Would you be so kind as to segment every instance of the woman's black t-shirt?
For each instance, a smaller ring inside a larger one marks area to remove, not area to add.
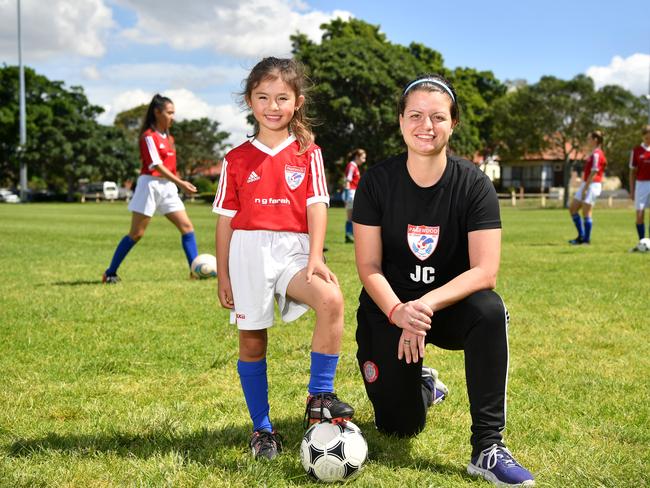
[[[359,224],[381,227],[383,273],[402,302],[419,298],[429,291],[443,285],[469,269],[468,232],[479,230],[501,228],[498,199],[491,181],[477,166],[466,160],[449,155],[446,167],[440,180],[433,186],[424,188],[417,185],[409,175],[406,165],[407,154],[402,154],[372,166],[363,176],[355,195],[353,213],[353,221]],[[364,288],[360,296],[361,307],[377,307]]]

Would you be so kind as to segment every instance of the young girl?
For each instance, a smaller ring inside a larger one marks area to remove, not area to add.
[[[218,297],[222,306],[231,310],[239,331],[239,351],[238,372],[253,425],[250,447],[255,458],[273,459],[282,449],[281,438],[273,428],[269,415],[266,355],[267,345],[267,329],[273,325],[275,296],[284,322],[296,320],[311,307],[317,315],[311,345],[311,375],[308,387],[306,419],[317,421],[323,418],[338,421],[351,418],[354,412],[351,406],[339,400],[332,391],[343,329],[343,299],[336,277],[325,264],[322,256],[329,200],[321,150],[314,143],[305,114],[304,78],[301,65],[293,59],[264,58],[255,66],[246,80],[243,96],[255,119],[254,137],[228,153],[225,158],[213,210],[220,215],[216,229],[216,249],[218,264]]]
[[[193,226],[178,195],[178,187],[189,194],[197,191],[193,184],[178,177],[176,169],[176,153],[173,138],[169,132],[175,113],[173,102],[169,98],[156,94],[152,99],[146,112],[140,132],[140,153],[142,165],[135,192],[128,207],[132,214],[131,227],[129,233],[122,238],[115,251],[111,263],[102,276],[102,282],[109,284],[115,284],[120,280],[117,274],[118,268],[130,250],[143,236],[152,216],[157,210],[176,226],[181,234],[182,245],[189,267],[198,253]]]

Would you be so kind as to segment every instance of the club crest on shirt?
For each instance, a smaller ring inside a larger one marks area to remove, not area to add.
[[[285,167],[285,180],[290,189],[294,190],[299,187],[304,179],[306,172],[306,167],[295,166],[287,164]]]
[[[409,224],[407,230],[407,239],[409,248],[418,259],[425,260],[435,251],[439,237],[440,227],[414,225]]]

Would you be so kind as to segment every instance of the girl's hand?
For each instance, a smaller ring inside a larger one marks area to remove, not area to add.
[[[339,288],[339,283],[337,278],[335,274],[331,271],[321,258],[314,258],[310,257],[307,264],[306,273],[306,277],[307,283],[311,283],[312,276],[315,274],[320,275],[327,283],[333,282]]]
[[[182,190],[186,192],[187,193],[196,193],[197,189],[193,184],[188,181],[182,180],[180,184],[182,188]]]
[[[391,318],[394,324],[413,335],[424,337],[426,333],[431,327],[431,317],[434,311],[426,304],[419,300],[413,300],[397,307],[394,311]]]
[[[223,308],[232,309],[234,308],[234,302],[232,297],[232,293],[230,281],[228,277],[223,277],[219,275],[218,280],[218,296],[220,303]]]
[[[425,356],[425,336],[412,334],[406,330],[403,330],[398,345],[398,350],[397,354],[399,360],[405,359],[407,364],[419,362],[418,361]]]

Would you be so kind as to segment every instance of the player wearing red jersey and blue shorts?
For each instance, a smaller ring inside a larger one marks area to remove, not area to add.
[[[642,131],[643,142],[632,150],[629,163],[630,171],[630,187],[631,197],[634,201],[636,213],[636,226],[639,239],[643,239],[645,235],[644,214],[645,209],[650,207],[650,125],[645,125]]]
[[[347,219],[345,225],[345,242],[350,243],[354,242],[353,233],[352,215],[354,198],[356,190],[358,186],[361,174],[360,171],[360,166],[364,164],[366,160],[366,151],[358,147],[349,153],[348,158],[350,160],[345,169],[344,182],[344,201],[347,215]]]
[[[141,130],[139,147],[142,166],[133,197],[128,207],[132,214],[131,228],[128,234],[119,242],[112,259],[102,278],[103,283],[118,283],[117,271],[120,265],[134,245],[141,239],[152,217],[157,211],[163,214],[177,227],[181,234],[181,242],[189,267],[198,253],[193,227],[178,193],[178,187],[193,194],[196,190],[193,184],[178,177],[176,166],[176,154],[173,137],[168,133],[174,117],[174,105],[170,99],[157,94],[153,98],[146,113]]]
[[[587,141],[588,147],[592,151],[589,157],[585,161],[583,173],[583,181],[575,195],[569,209],[570,214],[578,233],[577,237],[568,242],[573,245],[586,244],[590,244],[591,240],[591,233],[593,226],[593,219],[592,215],[593,207],[598,197],[602,191],[602,181],[607,161],[604,153],[601,148],[603,140],[603,134],[599,131],[594,131],[589,134]],[[581,219],[579,212],[582,208],[583,219]]]

